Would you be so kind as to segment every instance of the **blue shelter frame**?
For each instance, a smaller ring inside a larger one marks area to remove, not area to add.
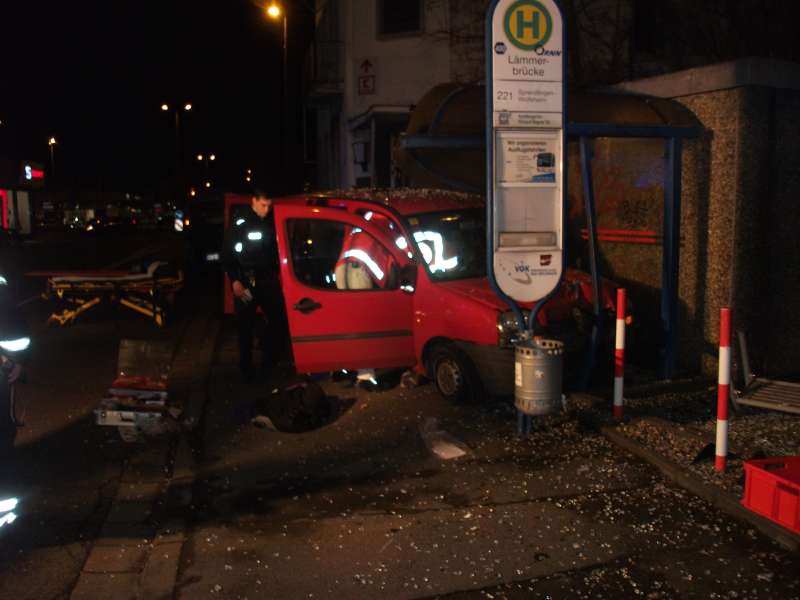
[[[660,376],[665,379],[673,378],[675,372],[678,326],[679,297],[678,293],[680,249],[681,182],[682,140],[698,136],[697,127],[644,125],[630,126],[608,124],[570,123],[567,127],[567,138],[578,139],[580,146],[582,177],[585,200],[591,272],[593,288],[593,309],[596,317],[592,337],[592,349],[584,376],[584,384],[591,374],[599,343],[602,338],[602,325],[600,299],[599,253],[593,179],[592,178],[590,140],[597,138],[660,138],[664,140],[666,161],[664,194],[662,268],[662,281],[660,313],[664,343],[663,356],[660,367]]]

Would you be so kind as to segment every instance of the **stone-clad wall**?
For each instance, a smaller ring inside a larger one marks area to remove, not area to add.
[[[794,308],[800,301],[797,230],[799,213],[797,199],[800,195],[800,151],[796,144],[800,114],[800,92],[757,86],[747,86],[732,89],[677,98],[697,116],[706,130],[704,137],[710,145],[707,198],[707,214],[703,215],[703,183],[684,178],[684,202],[701,207],[697,224],[698,246],[699,279],[703,312],[703,335],[706,345],[701,364],[705,372],[712,373],[717,367],[714,345],[718,342],[719,310],[723,305],[732,307],[735,327],[746,332],[752,360],[758,372],[776,375],[797,372],[800,364],[800,321]],[[691,143],[684,162],[691,161],[704,150],[702,141]],[[682,284],[690,283],[689,273],[681,273]]]
[[[733,308],[734,327],[747,333],[751,361],[757,373],[772,376],[800,374],[800,243],[798,233],[800,221],[800,65],[750,59],[624,84],[631,91],[671,98],[687,107],[701,124],[702,136],[685,142],[683,159],[681,272],[680,277],[681,319],[679,367],[713,376],[717,368],[719,309],[725,305]]]
[[[698,367],[709,374],[716,368],[715,346],[718,342],[719,311],[721,307],[730,305],[733,294],[734,248],[738,207],[742,202],[738,168],[740,148],[739,140],[742,94],[741,88],[696,95],[677,99],[691,110],[701,123],[704,130],[700,138],[686,142],[683,165],[685,170],[682,186],[682,224],[684,238],[691,241],[691,246],[682,249],[681,267],[688,263],[696,265],[695,273],[682,272],[680,278],[682,299],[693,304],[700,319],[694,336],[682,323],[681,338],[691,338],[692,344],[683,358],[699,359]]]

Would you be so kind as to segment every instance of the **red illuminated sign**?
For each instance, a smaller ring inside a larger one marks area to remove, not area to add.
[[[26,161],[21,163],[20,183],[24,186],[36,188],[39,188],[43,186],[45,181],[45,171],[43,166],[37,163]]]
[[[40,169],[35,168],[30,165],[25,165],[24,169],[25,173],[25,178],[30,181],[31,180],[37,180],[44,179],[44,171]]]

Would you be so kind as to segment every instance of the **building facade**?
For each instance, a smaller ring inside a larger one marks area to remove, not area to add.
[[[485,4],[484,0],[317,0],[315,39],[307,62],[306,91],[307,152],[315,166],[310,176],[312,187],[320,189],[359,187],[387,187],[393,184],[392,147],[407,125],[411,111],[422,96],[435,85],[450,81],[477,81],[483,77],[483,29]]]

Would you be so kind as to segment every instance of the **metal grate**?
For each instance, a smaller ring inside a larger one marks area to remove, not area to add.
[[[762,378],[755,378],[736,401],[739,404],[764,408],[793,413],[800,414],[800,384],[782,381],[778,381]]]

